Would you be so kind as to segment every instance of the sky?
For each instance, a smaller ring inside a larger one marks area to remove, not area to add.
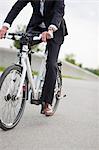
[[[99,0],[65,0],[65,15],[64,17],[66,21],[68,32],[68,36],[65,37],[65,39],[64,43],[61,48],[60,54],[60,58],[64,58],[65,55],[73,53],[77,62],[78,63],[82,63],[83,65],[83,67],[95,68],[99,67],[99,22]],[[28,4],[21,12],[15,20],[12,25],[9,31],[9,32],[13,31],[12,32],[17,28],[17,25],[21,25],[21,26],[25,24],[27,25],[31,16],[32,12],[32,9],[30,4]],[[17,1],[15,0],[0,0],[0,27],[1,27],[6,16],[9,11],[14,3]],[[9,47],[10,44],[11,46],[11,41],[7,40],[5,45],[5,40],[0,40],[0,47]]]

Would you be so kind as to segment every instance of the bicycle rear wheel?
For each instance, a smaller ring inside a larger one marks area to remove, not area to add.
[[[8,130],[13,128],[17,125],[21,118],[25,107],[26,97],[26,88],[23,87],[21,92],[20,94],[20,98],[18,99],[16,99],[16,97],[19,87],[21,80],[22,70],[20,66],[16,65],[11,65],[13,66],[8,67],[1,76],[0,79],[0,127],[4,130]],[[27,86],[25,81],[25,85],[23,86]]]
[[[62,84],[62,79],[61,70],[58,65],[57,70],[57,75],[55,87],[54,92],[53,102],[52,103],[53,113],[55,113],[57,109],[58,105],[60,101],[61,94]]]

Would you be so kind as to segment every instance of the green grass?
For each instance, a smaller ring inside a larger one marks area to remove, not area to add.
[[[36,71],[32,71],[32,75],[35,76],[33,75],[37,76],[38,74],[38,72]]]
[[[0,72],[3,72],[6,68],[1,66],[0,67]],[[38,72],[36,71],[32,71],[32,75],[38,75]]]
[[[75,77],[66,75],[62,75],[63,78],[67,78],[74,79],[83,80],[83,78],[79,77]],[[32,75],[36,75],[37,77],[38,73],[37,71],[36,71],[32,71]],[[0,68],[0,72],[3,72],[5,69],[6,68],[1,66]]]
[[[63,78],[68,78],[72,79],[83,80],[83,78],[79,77],[70,76],[66,75],[62,75]]]
[[[0,67],[0,72],[3,72],[5,69],[5,67]]]

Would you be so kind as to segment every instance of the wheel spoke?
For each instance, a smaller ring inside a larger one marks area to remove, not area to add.
[[[23,89],[22,92],[20,94],[20,98],[18,99],[15,98],[17,94],[19,86],[20,86],[21,78],[21,71],[20,71],[16,69],[11,69],[11,71],[7,72],[7,75],[4,75],[4,77],[0,90],[0,119],[3,124],[3,127],[5,124],[5,127],[9,126],[9,127],[16,123],[16,119],[20,119],[20,114],[22,111],[21,107],[24,107],[22,106],[23,96]]]

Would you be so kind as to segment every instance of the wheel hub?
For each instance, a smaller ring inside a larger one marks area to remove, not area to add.
[[[5,101],[11,101],[9,100],[15,101],[16,100],[16,96],[14,95],[11,96],[9,93],[8,95],[4,97]]]

